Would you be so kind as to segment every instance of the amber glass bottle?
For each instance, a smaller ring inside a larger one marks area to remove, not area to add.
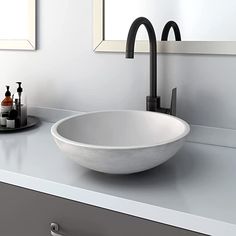
[[[7,90],[5,94],[5,98],[4,99],[1,103],[1,113],[6,113],[10,112],[11,108],[12,110],[13,101],[11,97],[11,94],[9,90],[11,88],[8,86],[6,86]]]

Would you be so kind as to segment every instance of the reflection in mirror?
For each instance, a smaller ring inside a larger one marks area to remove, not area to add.
[[[14,49],[35,50],[35,0],[0,0],[0,49]]]
[[[137,18],[141,16],[147,17],[151,21],[154,26],[158,41],[158,53],[174,53],[219,54],[236,54],[236,22],[235,18],[236,0],[228,0],[227,4],[221,0],[197,0],[193,1],[185,0],[99,0],[93,0],[94,4],[94,50],[105,52],[124,52],[127,35],[132,22]],[[170,34],[168,38],[169,42],[160,42],[163,27],[169,21],[175,21],[178,25],[180,29],[182,41],[176,43],[173,30],[170,30]],[[135,52],[148,52],[148,48],[147,34],[144,29],[140,28],[137,37],[136,48]]]
[[[220,0],[197,0],[193,1],[185,0],[111,0],[105,0],[105,40],[125,40],[127,36],[127,33],[132,22],[138,17],[143,16],[148,18],[152,23],[156,31],[157,37],[160,40],[161,31],[166,23],[171,20],[177,22],[180,28],[183,41],[236,41],[236,22],[235,18],[236,0],[228,0],[227,2]],[[147,35],[144,29],[138,34],[137,38],[141,40],[147,39]]]

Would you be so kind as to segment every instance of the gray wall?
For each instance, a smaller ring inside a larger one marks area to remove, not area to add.
[[[38,42],[39,50],[33,52],[11,51],[0,51],[0,91],[3,96],[5,84],[10,84],[15,88],[14,81],[22,80],[28,95],[28,103],[32,106],[43,106],[84,111],[89,111],[101,109],[144,109],[146,96],[149,88],[149,66],[148,55],[136,55],[135,60],[125,60],[123,53],[94,53],[92,49],[92,0],[38,0]],[[179,116],[194,124],[231,128],[236,128],[236,105],[234,97],[236,93],[236,56],[216,56],[210,55],[206,56],[194,55],[160,55],[158,64],[159,82],[159,93],[164,96],[163,103],[169,103],[170,89],[174,86],[178,86],[179,91],[178,106]]]

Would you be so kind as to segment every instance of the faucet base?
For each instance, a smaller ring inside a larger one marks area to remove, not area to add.
[[[160,99],[159,95],[158,97],[154,97],[148,96],[146,98],[146,110],[149,111],[155,111],[153,112],[157,111],[158,108],[160,108]]]

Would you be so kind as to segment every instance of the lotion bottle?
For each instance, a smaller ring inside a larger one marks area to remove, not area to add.
[[[11,92],[9,91],[10,87],[11,86],[6,86],[7,90],[5,94],[5,98],[4,99],[1,103],[1,112],[2,114],[7,113],[9,113],[11,110],[13,105],[13,101],[11,97]]]
[[[18,114],[18,118],[20,121],[20,126],[24,126],[27,125],[27,102],[25,94],[23,91],[23,88],[21,86],[22,83],[21,82],[17,82],[18,86],[16,95],[15,93],[14,95],[15,109],[17,110]]]

